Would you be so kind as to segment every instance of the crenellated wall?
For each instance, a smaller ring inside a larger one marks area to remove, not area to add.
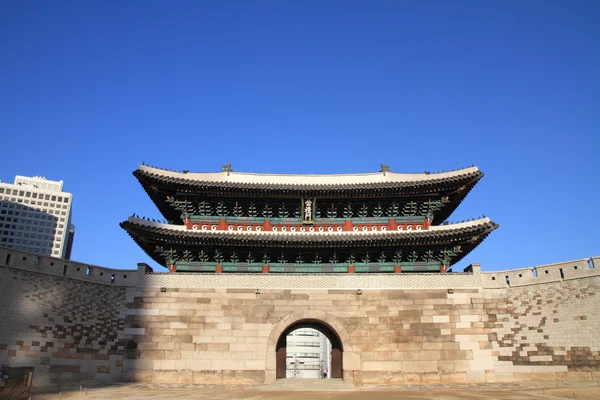
[[[40,273],[42,274],[107,285],[128,287],[137,285],[137,271],[133,270],[123,270],[107,268],[63,259],[45,256],[39,256],[32,253],[25,252],[5,247],[0,247],[0,267],[6,267]]]
[[[276,378],[276,342],[289,325],[303,321],[313,321],[334,330],[342,342],[344,379],[357,383],[451,383],[544,380],[553,381],[600,380],[600,307],[600,257],[509,271],[481,273],[478,265],[469,266],[464,273],[432,274],[279,275],[271,274],[183,274],[155,273],[146,264],[138,264],[138,271],[109,269],[0,248],[0,365],[34,366],[34,385],[79,384],[104,381],[144,381],[174,383],[269,383]]]
[[[21,367],[34,367],[34,385],[39,386],[69,382],[77,384],[120,380],[124,352],[126,341],[123,331],[125,322],[126,290],[136,284],[136,271],[126,270],[116,270],[50,257],[40,257],[33,254],[0,247],[0,366]]]
[[[556,282],[587,277],[600,276],[600,257],[593,257],[589,259],[582,259],[558,263],[537,266],[530,268],[516,269],[504,271],[482,273],[482,283],[484,288],[499,288],[516,287],[546,283]]]

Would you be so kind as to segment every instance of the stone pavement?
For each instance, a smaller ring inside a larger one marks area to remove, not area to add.
[[[80,391],[79,387],[61,388],[61,392],[54,388],[44,393],[33,393],[32,400],[82,399],[91,400],[118,400],[157,399],[182,400],[195,399],[218,400],[301,400],[319,398],[333,400],[408,399],[435,400],[439,399],[448,400],[482,400],[486,399],[495,400],[573,399],[584,400],[600,400],[600,386],[596,381],[577,384],[537,384],[533,383],[523,384],[489,384],[393,386],[355,387],[340,380],[283,380],[271,385],[258,385],[250,386],[234,385],[150,384],[125,384],[85,389]]]

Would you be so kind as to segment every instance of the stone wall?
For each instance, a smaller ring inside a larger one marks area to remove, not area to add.
[[[343,346],[343,378],[356,383],[395,383],[482,382],[538,380],[600,380],[600,310],[596,306],[600,292],[599,258],[579,260],[521,270],[481,273],[477,264],[460,274],[281,275],[269,274],[179,274],[155,273],[143,263],[137,271],[119,271],[42,257],[0,248],[0,321],[0,364],[14,366],[35,366],[34,383],[39,386],[49,383],[82,383],[107,380],[195,383],[267,383],[275,380],[277,341],[287,327],[304,320],[325,325],[337,334]]]
[[[207,378],[271,383],[275,378],[275,344],[283,330],[294,322],[305,320],[319,320],[330,326],[339,335],[344,347],[343,360],[344,378],[358,383],[377,382],[467,382],[474,371],[484,371],[484,366],[471,347],[463,349],[462,342],[467,340],[487,349],[491,348],[484,326],[485,314],[483,302],[471,300],[481,297],[479,289],[458,289],[449,294],[447,289],[413,290],[323,290],[247,289],[206,289],[148,288],[136,293],[134,302],[128,312],[128,326],[138,329],[133,339],[138,343],[138,359],[126,360],[124,366],[130,379],[159,382],[205,382]]]
[[[113,269],[57,258],[46,256],[39,256],[34,254],[0,246],[0,267],[5,267],[34,272],[43,274],[106,285],[130,287],[136,285],[138,279],[136,270]]]
[[[125,322],[124,313],[127,289],[112,278],[113,274],[125,280],[124,274],[135,284],[135,271],[121,271],[92,266],[91,276],[87,271],[88,265],[49,257],[37,257],[32,254],[0,247],[0,366],[20,367],[25,366],[34,367],[34,386],[69,382],[80,384],[103,381],[120,380],[125,343],[123,328]]]
[[[588,278],[572,279],[544,284],[516,287],[499,291],[484,291],[487,318],[494,323],[489,339],[492,346],[493,366],[496,380],[566,379],[568,371],[569,379],[600,380],[600,310],[598,306],[600,299],[600,276],[596,275]]]

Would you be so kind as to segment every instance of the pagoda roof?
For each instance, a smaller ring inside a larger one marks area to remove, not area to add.
[[[437,173],[406,173],[384,172],[345,174],[273,174],[238,172],[228,171],[208,173],[176,172],[142,165],[133,174],[139,177],[144,176],[167,182],[205,186],[250,188],[303,190],[326,189],[396,187],[408,187],[436,183],[462,181],[466,178],[481,178],[482,172],[475,166],[457,170]]]
[[[269,174],[234,172],[230,171],[207,173],[177,172],[141,165],[133,173],[162,214],[167,220],[181,222],[180,213],[173,210],[166,200],[167,196],[180,197],[196,196],[231,197],[279,197],[283,198],[300,197],[365,198],[438,195],[450,196],[450,202],[439,215],[438,222],[445,220],[456,208],[477,182],[483,177],[483,173],[476,166],[447,172],[433,173],[403,173],[387,172],[344,174]]]
[[[320,247],[327,248],[385,246],[425,246],[462,245],[463,251],[451,262],[455,264],[486,238],[489,233],[499,226],[486,217],[467,222],[438,226],[433,226],[421,231],[374,231],[314,232],[232,231],[188,230],[185,226],[159,223],[132,217],[120,224],[144,251],[158,263],[164,266],[164,261],[154,251],[157,246],[183,246],[187,248],[198,246],[233,247],[290,248],[301,248]]]

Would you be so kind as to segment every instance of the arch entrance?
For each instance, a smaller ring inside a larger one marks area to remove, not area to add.
[[[313,329],[324,335],[329,341],[331,345],[330,362],[330,370],[327,371],[328,377],[342,379],[343,377],[343,346],[338,334],[331,326],[321,321],[314,319],[303,319],[295,322],[286,328],[279,337],[276,344],[276,379],[284,379],[288,377],[287,364],[288,355],[287,346],[287,336],[291,333],[300,329]]]

